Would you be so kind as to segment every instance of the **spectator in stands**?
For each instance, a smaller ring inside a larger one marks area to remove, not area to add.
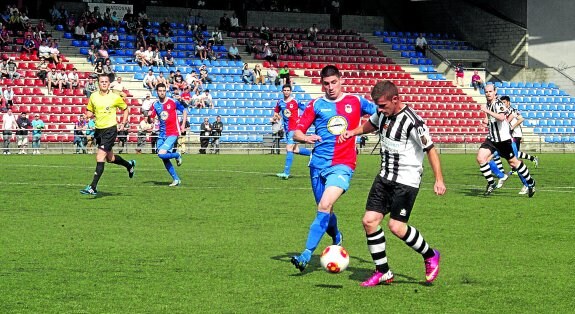
[[[70,73],[68,73],[68,82],[71,89],[77,89],[79,86],[79,76],[77,72],[77,69],[74,67]]]
[[[31,123],[32,129],[33,129],[32,133],[33,135],[32,144],[33,154],[40,154],[40,143],[42,134],[42,130],[46,127],[42,119],[41,121],[39,114],[37,112],[34,116],[34,120]]]
[[[149,116],[149,112],[155,100],[151,98],[151,93],[149,92],[147,92],[143,100],[142,101],[141,108],[141,112],[144,117],[148,117]]]
[[[28,140],[29,129],[31,128],[31,123],[27,116],[27,112],[21,112],[20,116],[16,121],[18,128],[16,132],[17,138],[17,145],[20,150],[19,150],[18,154],[27,154]]]
[[[124,128],[122,130],[118,130],[117,133],[117,137],[119,149],[118,154],[122,154],[124,149],[125,149],[129,133],[129,123],[125,123],[127,124],[124,124]]]
[[[456,85],[458,85],[461,87],[463,87],[464,75],[464,69],[461,63],[458,63],[456,67],[455,66],[456,81]]]
[[[211,135],[211,142],[212,152],[216,154],[219,154],[220,150],[220,140],[224,126],[220,115],[216,116],[216,121],[213,122],[211,126],[212,130]]]
[[[210,108],[214,108],[214,104],[212,96],[209,89],[205,89],[204,92],[203,96],[202,94],[203,100],[203,102],[205,106]]]
[[[207,26],[205,23],[200,11],[198,11],[195,18],[196,24],[201,31],[207,31]]]
[[[196,89],[194,94],[191,98],[190,104],[194,107],[200,109],[205,107],[203,100],[203,95],[201,95],[201,93],[199,89]]]
[[[145,38],[145,41],[148,48],[150,48],[154,49],[158,46],[158,42],[156,37],[154,33],[150,32],[150,34],[149,32]]]
[[[60,51],[58,49],[57,44],[55,41],[51,43],[50,50],[50,57],[56,65],[61,63],[60,55]]]
[[[475,90],[480,89],[484,89],[484,83],[479,74],[477,70],[475,70],[474,73],[471,78],[471,83],[474,89]]]
[[[290,55],[296,55],[297,53],[297,51],[295,46],[295,42],[293,39],[288,42],[287,54]]]
[[[126,97],[130,94],[128,90],[125,87],[122,81],[123,81],[122,77],[121,76],[117,76],[114,81],[110,84],[110,90],[118,94],[125,100]]]
[[[99,32],[97,28],[95,28],[90,34],[90,44],[92,44],[97,48],[99,48],[101,46],[102,42],[102,34],[100,33]]]
[[[303,44],[301,40],[297,40],[299,41],[295,44],[295,48],[296,54],[303,56],[305,55],[305,53],[303,49]]]
[[[37,71],[36,76],[42,80],[43,84],[46,84],[46,78],[49,70],[48,63],[45,59],[46,58],[41,57],[37,66]]]
[[[280,55],[284,55],[288,53],[288,49],[289,45],[288,46],[288,41],[285,35],[284,35],[282,39],[279,43],[278,50],[279,48],[279,53]]]
[[[3,25],[1,30],[0,33],[0,46],[3,47],[7,46],[11,44],[10,39],[9,31],[6,25]]]
[[[208,43],[206,47],[206,55],[209,60],[213,61],[217,60],[217,56],[214,50],[213,51],[213,47],[212,43]]]
[[[13,57],[9,59],[6,68],[7,66],[7,70],[8,78],[12,79],[16,79],[20,78],[21,74],[17,71],[17,65],[15,62]]]
[[[206,65],[204,63],[199,69],[200,79],[203,84],[208,84],[213,82],[212,78],[210,77],[209,76],[208,70]]]
[[[140,47],[141,46],[145,48],[143,49],[147,49],[148,46],[147,45],[145,34],[143,29],[139,29],[136,35],[136,46]]]
[[[184,91],[186,87],[187,86],[188,86],[187,82],[184,80],[183,79],[181,75],[179,76],[176,75],[174,79],[173,90],[175,94],[177,92],[178,94]]]
[[[265,77],[262,72],[261,66],[258,64],[256,64],[253,71],[254,72],[255,82],[256,85],[260,85],[265,84]]]
[[[14,130],[17,130],[18,127],[16,122],[16,118],[13,113],[11,108],[8,108],[6,113],[4,113],[2,120],[3,143],[3,147],[4,149],[3,154],[10,154],[10,148],[9,148],[11,141],[16,137],[13,133]]]
[[[211,34],[211,36],[210,40],[214,41],[213,42],[213,45],[223,45],[223,41],[222,34],[218,27],[216,26],[214,30]]]
[[[51,50],[48,44],[44,39],[43,42],[42,40],[38,49],[38,57],[43,57],[48,61],[52,62],[53,60],[51,56]]]
[[[278,73],[273,64],[270,64],[270,66],[267,71],[266,76],[266,84],[272,84],[276,86],[279,86],[280,84],[280,80],[278,76]]]
[[[203,82],[194,70],[191,70],[193,71],[188,74],[187,73],[185,80],[187,84],[190,87],[192,95],[197,90],[201,91],[203,88]],[[210,80],[211,82],[211,77]]]
[[[177,70],[176,71],[174,75],[174,82],[176,81],[178,77],[183,80],[184,79],[182,75],[180,70],[179,69]]]
[[[36,33],[38,37],[38,39],[42,40],[45,36],[43,35],[50,35],[47,33],[45,21],[42,19],[41,19],[36,26]]]
[[[204,40],[204,38],[203,31],[198,27],[197,26],[193,32],[194,41],[197,43],[198,42],[203,42]]]
[[[280,85],[291,85],[290,71],[288,65],[286,64],[279,72],[279,77],[281,81]]]
[[[116,11],[113,11],[111,17],[111,26],[118,27],[121,21],[120,17],[118,16]]]
[[[8,78],[8,60],[5,58],[3,58],[2,61],[2,63],[0,63],[0,78]]]
[[[98,51],[93,44],[91,44],[89,50],[88,48],[88,53],[87,60],[93,67],[95,64],[96,60],[98,52]]]
[[[200,127],[200,141],[201,147],[199,151],[200,154],[206,154],[206,148],[208,147],[212,130],[211,125],[208,118],[204,118],[204,120]]]
[[[142,149],[145,147],[147,139],[148,138],[153,129],[153,121],[145,114],[138,125],[137,142],[136,154],[140,154],[142,153]]]
[[[317,40],[318,28],[317,28],[315,23],[308,29],[307,34],[307,39],[315,44]]]
[[[147,65],[152,66],[154,66],[154,52],[152,46],[149,46],[148,45],[147,50],[145,50],[143,55]]]
[[[223,13],[223,15],[219,20],[219,29],[229,32],[230,30],[231,25],[231,21],[229,17],[228,18],[227,13]]]
[[[163,59],[161,55],[159,47],[156,47],[152,55],[152,64],[155,66],[164,66],[163,61]]]
[[[78,154],[82,153],[86,155],[87,151],[85,145],[86,135],[85,137],[86,123],[84,115],[80,115],[74,125],[74,134],[73,145],[74,143],[76,149],[75,153]]]
[[[31,35],[27,35],[25,41],[24,39],[23,45],[21,51],[25,53],[32,54],[34,54],[35,51],[37,51],[36,46],[36,42],[32,39]]]
[[[120,46],[118,31],[117,30],[113,30],[115,31],[109,36],[109,47],[114,49],[118,49]]]
[[[58,73],[56,73],[56,70],[53,66],[50,70],[50,71],[47,76],[47,80],[48,94],[52,94],[53,93],[53,89],[59,86],[58,81]]]
[[[84,95],[89,99],[92,93],[97,91],[98,90],[98,86],[97,85],[94,81],[94,76],[90,75],[88,78],[88,82],[84,85]]]
[[[238,48],[237,48],[235,43],[232,42],[232,43],[229,49],[228,50],[228,58],[231,60],[241,60],[241,56],[240,56]]]
[[[263,51],[264,57],[264,59],[270,62],[276,62],[277,60],[277,55],[273,53],[273,52],[269,44],[265,42]]]
[[[146,88],[151,91],[152,90],[154,90],[157,83],[157,82],[152,69],[150,69],[145,77],[144,76],[143,83],[143,87]]]
[[[259,29],[259,35],[261,39],[268,41],[268,42],[272,40],[273,36],[270,29],[266,26],[264,22],[262,20],[262,24],[260,28]]]
[[[174,67],[175,65],[175,60],[172,54],[172,53],[171,49],[168,49],[163,59],[164,66],[169,67]]]
[[[426,54],[427,42],[424,36],[423,37],[423,33],[419,33],[418,37],[416,38],[415,45],[415,51],[417,52],[421,52],[425,58]]]
[[[195,55],[198,57],[202,60],[206,60],[207,58],[207,53],[206,48],[204,45],[203,41],[198,41],[195,48]]]
[[[60,91],[62,92],[64,88],[68,89],[70,85],[68,80],[68,76],[65,72],[65,70],[66,69],[62,68],[58,71],[57,75],[58,85]]]
[[[111,63],[111,61],[110,59],[106,59],[106,60],[103,64],[103,69],[104,73],[109,75],[114,73]]]
[[[165,34],[169,35],[167,36],[173,36],[171,28],[170,23],[167,17],[164,17],[164,21],[160,24],[160,33]]]
[[[242,81],[247,84],[255,84],[255,76],[252,70],[250,69],[249,68],[247,63],[244,63],[244,65],[242,71]]]
[[[105,72],[104,73],[103,63],[101,61],[97,61],[93,71],[94,74],[97,75],[104,74]]]
[[[149,65],[144,57],[145,52],[144,50],[144,46],[140,46],[140,48],[134,52],[134,58],[135,62],[140,66],[141,69],[144,66],[149,66]]]
[[[161,70],[156,78],[157,83],[156,85],[160,84],[164,84],[167,88],[170,85],[167,79],[164,75],[162,71]]]
[[[236,32],[240,30],[239,21],[239,20],[234,12],[231,17],[230,20],[230,27],[229,31],[231,31]]]
[[[100,49],[103,49],[108,50],[109,48],[110,35],[107,30],[104,30],[102,34],[101,40],[101,44]]]

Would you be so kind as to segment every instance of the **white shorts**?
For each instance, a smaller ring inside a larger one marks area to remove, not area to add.
[[[28,145],[29,140],[27,135],[18,135],[17,138],[17,145],[20,146]]]

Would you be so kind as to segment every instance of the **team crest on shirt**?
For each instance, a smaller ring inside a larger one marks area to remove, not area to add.
[[[168,119],[169,115],[167,111],[162,111],[160,114],[160,119],[165,121],[166,120]]]
[[[352,106],[348,104],[346,104],[345,107],[345,109],[344,109],[346,113],[350,114],[352,111]]]
[[[330,133],[335,135],[339,135],[343,133],[347,129],[348,123],[345,117],[339,116],[333,116],[328,120],[327,124],[327,128]]]
[[[283,112],[284,116],[288,118],[291,117],[292,113],[291,114],[291,110],[286,108]]]

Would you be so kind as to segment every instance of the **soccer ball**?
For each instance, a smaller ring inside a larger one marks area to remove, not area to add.
[[[339,273],[345,270],[349,264],[349,255],[346,249],[340,246],[336,245],[330,245],[324,249],[321,255],[320,260],[322,266],[327,272],[332,273]]]

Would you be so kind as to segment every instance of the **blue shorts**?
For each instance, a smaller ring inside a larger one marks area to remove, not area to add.
[[[293,134],[294,136],[295,131],[288,131],[290,132],[286,132],[286,144],[290,145],[297,144],[293,139]]]
[[[335,165],[330,167],[322,169],[314,168],[310,168],[310,175],[312,188],[316,202],[319,203],[326,188],[326,187],[333,186],[341,188],[344,192],[348,190],[351,179],[354,171],[346,165]]]
[[[178,136],[169,136],[167,137],[159,137],[156,144],[158,153],[161,150],[165,150],[170,153],[172,149],[178,138]]]

